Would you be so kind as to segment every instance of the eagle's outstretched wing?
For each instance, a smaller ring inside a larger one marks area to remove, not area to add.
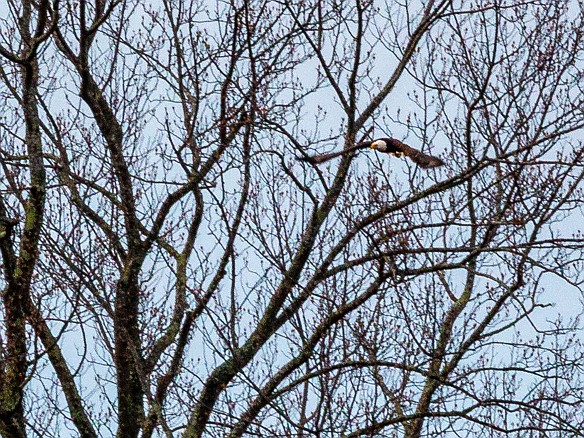
[[[357,144],[349,148],[339,151],[330,153],[322,154],[311,156],[297,156],[298,160],[314,164],[319,164],[342,155],[350,153],[360,149],[370,148],[371,141],[365,141]]]
[[[418,165],[423,168],[431,168],[441,166],[445,164],[444,161],[439,158],[426,154],[399,141],[395,141],[395,147],[401,151],[404,155],[408,157]]]

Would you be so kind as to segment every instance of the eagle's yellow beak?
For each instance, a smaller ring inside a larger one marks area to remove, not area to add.
[[[375,147],[374,143],[371,143],[370,147],[371,149],[375,149]]]

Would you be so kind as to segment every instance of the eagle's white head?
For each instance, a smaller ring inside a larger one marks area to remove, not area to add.
[[[370,148],[373,149],[383,152],[387,151],[387,145],[386,141],[380,139],[371,143],[371,144]]]

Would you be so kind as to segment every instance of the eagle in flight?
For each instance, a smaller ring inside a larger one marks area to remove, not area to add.
[[[398,157],[405,156],[409,158],[422,168],[431,168],[445,165],[444,161],[439,158],[425,154],[418,150],[409,146],[394,138],[382,138],[371,141],[365,141],[357,144],[347,149],[340,151],[312,156],[302,156],[297,159],[314,164],[319,164],[339,156],[359,150],[369,148]]]

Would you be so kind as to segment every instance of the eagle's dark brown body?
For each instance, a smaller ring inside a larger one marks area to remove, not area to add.
[[[376,140],[361,142],[350,148],[332,153],[316,155],[311,157],[307,156],[299,157],[300,160],[316,164],[321,163],[342,155],[358,150],[368,148],[374,149],[380,152],[385,153],[399,157],[403,155],[409,158],[422,168],[431,168],[440,166],[446,164],[439,158],[425,154],[422,152],[407,145],[396,139],[390,138],[381,138]]]

